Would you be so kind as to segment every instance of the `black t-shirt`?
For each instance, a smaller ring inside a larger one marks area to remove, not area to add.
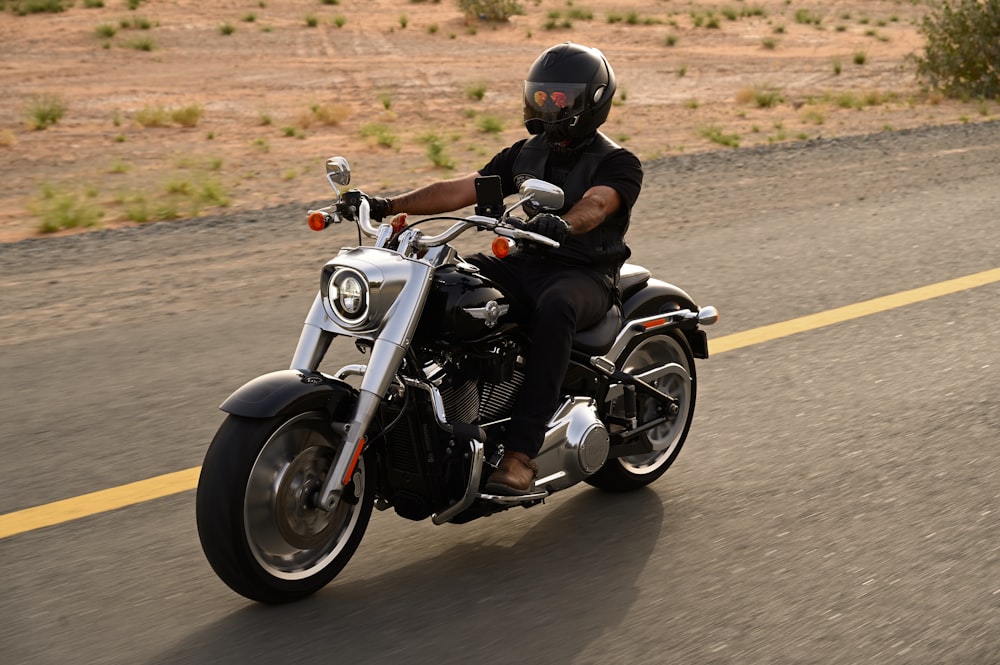
[[[634,154],[624,147],[611,153],[602,160],[590,186],[607,186],[615,189],[621,198],[623,207],[630,212],[638,197],[642,186],[643,173],[640,161]],[[495,155],[478,173],[483,176],[500,175],[504,196],[515,194],[518,190],[514,177],[514,163],[527,139],[522,139]],[[570,168],[574,159],[572,155],[565,156],[553,152],[546,166],[546,179],[557,180],[550,171],[561,167]],[[566,201],[566,209],[572,207],[577,201]]]
[[[641,164],[636,156],[626,149],[612,146],[612,150],[602,157],[584,189],[579,184],[567,192],[565,204],[559,214],[563,214],[576,204],[587,187],[606,186],[613,188],[621,197],[621,207],[598,227],[582,235],[570,235],[559,249],[547,251],[546,255],[549,259],[579,267],[588,266],[610,275],[616,274],[621,264],[631,254],[624,240],[631,211],[640,193],[643,174]],[[482,176],[500,176],[504,197],[518,192],[515,166],[523,147],[529,139],[523,139],[498,153],[479,172]],[[575,154],[549,152],[544,161],[544,179],[562,188],[580,157]]]

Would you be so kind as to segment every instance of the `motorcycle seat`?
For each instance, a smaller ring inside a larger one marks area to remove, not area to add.
[[[573,348],[589,355],[601,355],[610,349],[621,328],[623,317],[620,308],[616,303],[606,314],[602,320],[589,328],[577,332],[573,339]]]
[[[623,314],[619,305],[615,304],[600,322],[591,327],[576,333],[573,340],[573,348],[590,355],[600,355],[610,349],[623,324]],[[645,285],[650,277],[649,271],[640,266],[632,264],[623,264],[619,274],[619,284],[623,301]]]

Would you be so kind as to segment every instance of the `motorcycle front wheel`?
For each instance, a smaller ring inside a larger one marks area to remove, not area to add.
[[[203,462],[197,493],[196,508],[198,532],[204,553],[217,575],[234,591],[252,600],[267,603],[284,603],[301,599],[323,588],[342,570],[359,545],[370,518],[374,499],[374,483],[367,475],[365,454],[359,459],[354,478],[336,510],[329,512],[314,507],[317,495],[344,437],[331,424],[326,411],[302,411],[264,420],[229,415],[216,434]]]
[[[652,382],[654,387],[678,400],[679,411],[668,421],[642,435],[652,448],[652,452],[617,458],[609,458],[597,472],[586,479],[587,483],[606,491],[623,492],[634,490],[649,484],[660,477],[676,459],[686,438],[693,416],[697,385],[692,352],[682,336],[665,335],[647,338],[631,351],[622,366],[623,370],[635,376],[658,367],[665,367],[668,371]],[[656,417],[659,407],[651,398],[639,396],[637,400],[638,420],[640,424]],[[611,410],[621,416],[624,412],[620,405],[613,405]]]

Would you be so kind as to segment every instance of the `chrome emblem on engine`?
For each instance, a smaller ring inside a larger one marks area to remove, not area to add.
[[[466,313],[474,318],[483,320],[488,328],[494,327],[497,323],[499,318],[508,312],[509,306],[505,304],[503,305],[499,304],[495,301],[491,300],[484,307],[476,308],[462,308]]]

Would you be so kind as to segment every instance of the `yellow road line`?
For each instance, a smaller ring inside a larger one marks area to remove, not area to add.
[[[10,513],[0,515],[0,539],[30,531],[172,495],[195,488],[200,471],[200,466],[170,473],[148,479]]]
[[[0,515],[0,539],[195,489],[200,471],[200,466],[183,470],[22,510]],[[1000,281],[1000,267],[959,278],[889,295],[826,311],[713,339],[710,343],[711,354],[715,355],[889,310]]]
[[[990,270],[857,303],[741,332],[710,340],[710,354],[717,354],[766,342],[873,314],[882,312],[1000,281],[1000,268]]]

